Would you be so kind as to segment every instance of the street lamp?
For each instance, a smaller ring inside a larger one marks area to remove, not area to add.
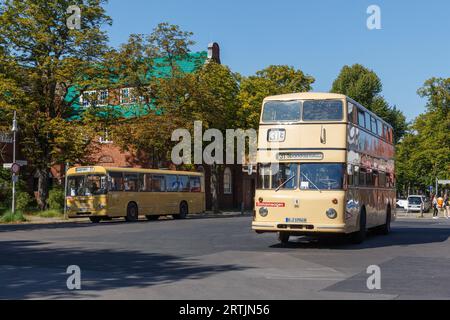
[[[16,162],[16,134],[18,130],[18,128],[16,116],[16,111],[14,111],[13,122],[11,131],[13,132],[13,166],[15,166]],[[14,170],[13,169],[12,176],[12,213],[14,216],[15,212],[15,204],[16,184],[16,174]]]

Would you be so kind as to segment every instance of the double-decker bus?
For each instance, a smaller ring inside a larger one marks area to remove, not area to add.
[[[290,236],[327,234],[348,234],[356,244],[364,240],[368,229],[376,229],[385,234],[389,233],[391,221],[395,220],[396,196],[395,187],[393,130],[390,125],[355,101],[344,95],[328,93],[296,93],[268,97],[264,100],[260,121],[257,156],[258,168],[258,179],[255,197],[255,207],[252,229],[259,233],[271,232],[278,233],[280,242],[288,243]]]
[[[155,220],[164,215],[172,215],[177,219],[183,219],[190,213],[199,213],[205,211],[204,177],[202,173],[192,172],[145,169],[119,168],[111,168],[99,166],[72,167],[67,171],[66,202],[66,212],[69,218],[87,217],[94,223],[115,218],[123,217],[128,221],[137,221],[141,215],[150,220]]]

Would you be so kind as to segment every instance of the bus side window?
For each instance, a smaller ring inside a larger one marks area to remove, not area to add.
[[[201,186],[200,177],[190,177],[190,181],[189,186],[190,184],[190,192],[201,192]]]
[[[190,177],[181,175],[179,176],[178,177],[179,187],[179,191],[184,192],[189,192],[190,188],[189,187],[189,178]]]
[[[179,183],[177,175],[171,175],[169,174],[165,176],[166,180],[167,191],[170,192],[175,192],[179,191]]]
[[[365,128],[369,131],[371,131],[371,118],[369,113],[367,112],[365,112]]]
[[[366,173],[366,186],[372,186],[374,185],[373,176],[373,172],[370,171],[372,170],[367,170]]]
[[[354,186],[358,186],[359,184],[359,169],[361,169],[357,166],[353,166],[353,182]]]
[[[139,175],[138,173],[138,191],[141,192],[146,191],[145,188],[145,179],[144,174],[140,173]]]
[[[365,115],[364,111],[363,111],[359,109],[358,110],[358,125],[361,127],[365,128]]]
[[[144,174],[143,183],[142,191],[149,192],[153,191],[152,190],[152,175],[150,174]]]
[[[165,177],[161,175],[152,175],[151,182],[151,191],[154,192],[164,192],[166,191],[165,184]]]
[[[350,122],[356,124],[357,124],[356,113],[356,107],[353,103],[349,102],[348,102],[347,106],[348,110],[348,122]]]
[[[375,134],[376,136],[378,131],[377,128],[377,122],[375,118],[371,116],[370,118],[371,120],[371,132]]]
[[[379,172],[379,187],[384,188],[386,187],[386,173],[384,172]]]
[[[379,172],[375,170],[372,173],[372,186],[377,187],[379,186]]]
[[[364,168],[360,168],[359,171],[359,186],[365,186],[366,184],[366,169]]]
[[[353,186],[353,165],[349,164],[347,166],[347,187]]]
[[[109,175],[111,180],[110,181],[110,191],[123,191],[124,182],[122,173],[116,172],[110,172]]]
[[[137,192],[138,190],[138,175],[133,173],[131,174],[128,173],[124,175],[124,190],[128,192]]]

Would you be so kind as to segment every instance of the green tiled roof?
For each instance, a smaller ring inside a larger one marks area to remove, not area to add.
[[[184,73],[192,73],[199,69],[207,60],[207,51],[201,51],[203,52],[190,53],[187,58],[179,59],[175,61],[180,71]],[[147,114],[147,106],[128,104],[126,105],[113,105],[107,106],[109,112],[115,114],[119,117],[130,118]],[[171,76],[171,67],[166,58],[158,58],[153,61],[153,67],[146,76],[147,79],[155,78],[165,78]],[[66,102],[70,102],[74,99],[76,100],[72,103],[72,113],[69,119],[79,119],[86,108],[79,104],[79,99],[75,99],[80,94],[78,89],[74,86],[69,89],[65,99]],[[99,112],[100,116],[103,112]]]

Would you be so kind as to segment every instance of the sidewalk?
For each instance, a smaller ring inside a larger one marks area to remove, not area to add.
[[[419,212],[414,212],[406,213],[406,211],[405,210],[397,209],[397,218],[401,218],[418,219],[432,219],[433,217],[433,212],[431,209],[429,213],[424,212],[422,218],[422,214]],[[441,219],[445,219],[445,215],[444,215],[443,211],[440,211],[438,215],[439,218]]]

